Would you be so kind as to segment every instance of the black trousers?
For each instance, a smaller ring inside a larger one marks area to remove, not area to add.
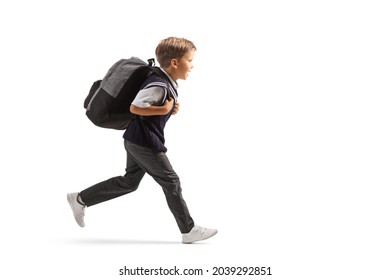
[[[126,174],[123,176],[117,176],[94,185],[80,192],[80,196],[82,200],[88,207],[135,191],[138,187],[145,173],[148,173],[162,188],[166,198],[169,207],[176,220],[181,233],[187,233],[194,227],[194,222],[190,215],[186,204],[182,196],[182,192],[179,178],[173,169],[165,153],[155,153],[150,149],[125,141],[125,148],[127,152],[127,159]]]

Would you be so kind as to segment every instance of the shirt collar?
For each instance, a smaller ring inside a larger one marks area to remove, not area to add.
[[[161,70],[166,74],[169,79],[171,83],[174,87],[176,89],[178,89],[179,86],[178,83],[173,80],[170,76],[164,69],[160,67]]]

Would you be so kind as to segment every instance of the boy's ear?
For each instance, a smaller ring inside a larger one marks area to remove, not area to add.
[[[175,59],[171,59],[171,65],[173,68],[177,68],[178,62],[178,60],[174,58]]]

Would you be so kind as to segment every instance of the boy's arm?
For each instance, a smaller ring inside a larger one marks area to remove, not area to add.
[[[130,105],[130,112],[137,115],[144,116],[163,115],[165,115],[169,113],[173,107],[174,101],[173,99],[167,99],[162,106],[156,106],[152,105],[144,108],[138,107],[133,104]]]

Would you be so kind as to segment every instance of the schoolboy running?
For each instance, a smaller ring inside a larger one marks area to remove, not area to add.
[[[103,181],[81,191],[67,194],[67,198],[77,224],[81,227],[85,227],[84,218],[86,208],[129,193],[137,189],[145,173],[149,174],[162,188],[169,207],[175,219],[181,233],[183,243],[191,243],[207,239],[217,234],[217,229],[209,229],[195,225],[182,194],[181,184],[178,176],[172,167],[166,154],[167,148],[165,147],[164,128],[171,115],[178,114],[179,106],[177,90],[177,79],[186,80],[193,66],[192,62],[196,51],[195,45],[190,41],[184,38],[170,37],[160,41],[155,51],[156,57],[161,69],[166,75],[173,86],[170,91],[172,98],[160,84],[165,83],[164,79],[155,74],[149,76],[129,108],[136,117],[130,123],[123,136],[127,157],[126,172],[124,176],[119,176]]]

